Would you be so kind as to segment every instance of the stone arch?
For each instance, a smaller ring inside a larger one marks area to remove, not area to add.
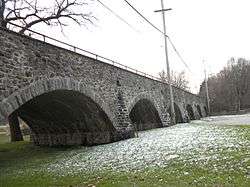
[[[200,105],[197,104],[196,106],[199,117],[200,118],[202,118],[202,113]]]
[[[191,120],[195,120],[195,116],[192,106],[189,104],[187,104],[186,108],[188,115],[190,119]]]
[[[116,131],[114,118],[108,105],[102,100],[100,96],[89,87],[79,82],[69,78],[55,78],[51,79],[38,81],[16,92],[1,102],[1,108],[5,116],[9,116],[16,112],[31,128],[32,132],[32,138],[35,144],[42,145],[71,145],[76,144],[89,145],[112,142],[112,136]],[[73,110],[75,106],[77,110]]]
[[[176,124],[177,123],[184,123],[185,122],[183,117],[183,113],[182,113],[180,108],[177,103],[174,103],[175,117]],[[171,111],[170,113],[171,110],[169,105],[168,112],[171,116]]]
[[[112,122],[115,122],[115,119],[107,103],[105,103],[103,99],[96,92],[95,93],[91,87],[84,84],[80,81],[77,81],[71,78],[65,78],[57,77],[59,78],[55,78],[44,80],[40,80],[15,92],[0,102],[0,113],[7,119],[8,116],[17,109],[25,103],[34,98],[45,93],[46,93],[57,90],[70,90],[79,92],[87,96],[97,103],[107,115]]]
[[[142,93],[140,94],[132,100],[128,107],[128,113],[131,121],[135,126],[137,130],[146,130],[156,128],[163,127],[163,125],[159,110],[159,109],[156,104],[156,101],[149,95],[145,93]]]
[[[139,94],[131,100],[129,101],[127,111],[128,109],[128,113],[130,113],[132,109],[138,101],[142,99],[146,99],[150,101],[154,106],[160,115],[160,112],[161,114],[160,107],[158,107],[157,102],[154,97],[152,97],[149,93],[145,92],[143,92]]]

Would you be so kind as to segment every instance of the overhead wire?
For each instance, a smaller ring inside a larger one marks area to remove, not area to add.
[[[177,55],[180,59],[181,61],[188,70],[192,73],[192,72],[188,65],[185,61],[180,53],[177,49],[168,35],[167,35],[156,26],[150,21],[138,10],[130,3],[126,0],[124,0],[126,4],[132,8],[135,12],[149,24],[159,32],[165,36],[166,37],[167,37],[170,43]]]
[[[116,17],[130,27],[130,28],[139,33],[140,32],[136,29],[129,23],[119,15],[113,10],[110,8],[105,4],[101,1],[99,0],[96,1],[98,2],[106,9],[110,12]]]
[[[190,68],[181,55],[178,50],[177,50],[170,37],[168,37],[168,39],[172,47],[176,53],[177,55],[180,59],[184,65],[188,70],[191,74],[192,72]]]
[[[184,65],[188,70],[191,74],[192,72],[189,66],[184,59],[180,53],[177,49],[170,37],[170,36],[166,34],[160,29],[156,26],[148,19],[134,6],[126,0],[124,0],[127,5],[131,8],[142,18],[155,29],[166,37],[167,37],[168,40],[176,54]],[[102,1],[98,0],[97,0],[103,7],[109,11],[119,19],[127,25],[132,29],[136,31],[136,32],[140,32],[136,29],[124,19],[120,16],[113,10],[103,3]]]
[[[158,31],[162,34],[166,36],[164,37],[168,37],[169,36],[165,35],[163,31],[162,31],[157,27],[143,15],[142,15],[143,14],[139,12],[141,11],[139,11],[130,3],[126,0],[124,0],[128,6],[129,5],[137,14],[141,15],[140,16],[141,17],[149,24]]]

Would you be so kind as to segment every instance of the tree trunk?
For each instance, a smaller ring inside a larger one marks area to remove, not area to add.
[[[4,18],[5,3],[5,1],[4,0],[0,0],[0,27],[2,27],[6,28],[7,26],[7,24]]]
[[[237,112],[239,112],[241,108],[241,97],[238,97],[237,106]]]
[[[23,141],[23,137],[21,131],[19,122],[18,117],[16,113],[12,113],[8,118],[9,122],[10,132],[11,138],[11,142],[19,141]]]

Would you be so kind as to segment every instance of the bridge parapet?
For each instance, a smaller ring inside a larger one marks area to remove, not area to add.
[[[169,98],[167,85],[158,81],[103,62],[95,58],[91,58],[23,35],[20,35],[14,32],[0,29],[0,118],[7,118],[14,112],[30,126],[33,133],[33,138],[34,142],[45,142],[37,140],[52,138],[56,133],[59,138],[54,139],[52,144],[66,144],[73,141],[66,137],[72,136],[77,132],[81,137],[85,134],[102,134],[101,132],[109,132],[115,137],[120,134],[119,138],[110,138],[109,141],[131,137],[131,123],[152,124],[157,124],[155,127],[169,126],[169,116],[168,112],[169,104]],[[188,104],[195,106],[199,105],[203,116],[205,103],[200,97],[182,90],[174,88],[175,99],[181,121],[185,122],[189,120],[188,112],[185,110]],[[86,138],[77,138],[81,145]],[[72,123],[64,124],[66,120],[72,120]],[[55,127],[48,125],[52,121]],[[198,114],[194,106],[194,114]],[[107,139],[103,141],[103,143],[107,143]],[[36,121],[42,121],[40,124]],[[62,134],[64,138],[60,138]],[[37,110],[33,111],[35,107]]]

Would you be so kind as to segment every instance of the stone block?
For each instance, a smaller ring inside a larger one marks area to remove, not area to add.
[[[59,135],[39,133],[34,134],[33,138],[34,143],[40,145],[55,145],[60,144],[64,145],[81,144],[88,142],[90,145],[109,142],[129,138],[134,136],[132,131],[126,129],[131,122],[130,113],[133,107],[142,99],[147,99],[152,102],[161,120],[163,126],[168,126],[169,120],[167,113],[169,106],[169,94],[168,85],[125,70],[86,56],[77,54],[52,45],[11,32],[4,30],[0,28],[0,44],[1,42],[0,54],[0,118],[7,116],[21,105],[41,94],[50,92],[56,90],[68,90],[80,92],[84,95],[91,98],[105,113],[114,126],[115,132],[109,133],[105,132],[87,133],[71,132],[71,134],[63,133]],[[203,116],[205,103],[200,97],[177,88],[173,88],[176,103],[178,104],[183,117],[186,115],[185,108],[186,104],[196,105],[200,105]],[[197,109],[193,108],[196,118],[198,117]],[[36,128],[36,131],[39,132],[39,124]],[[10,96],[15,95],[14,100]],[[12,42],[6,42],[6,39]],[[60,118],[60,116],[55,117]]]

